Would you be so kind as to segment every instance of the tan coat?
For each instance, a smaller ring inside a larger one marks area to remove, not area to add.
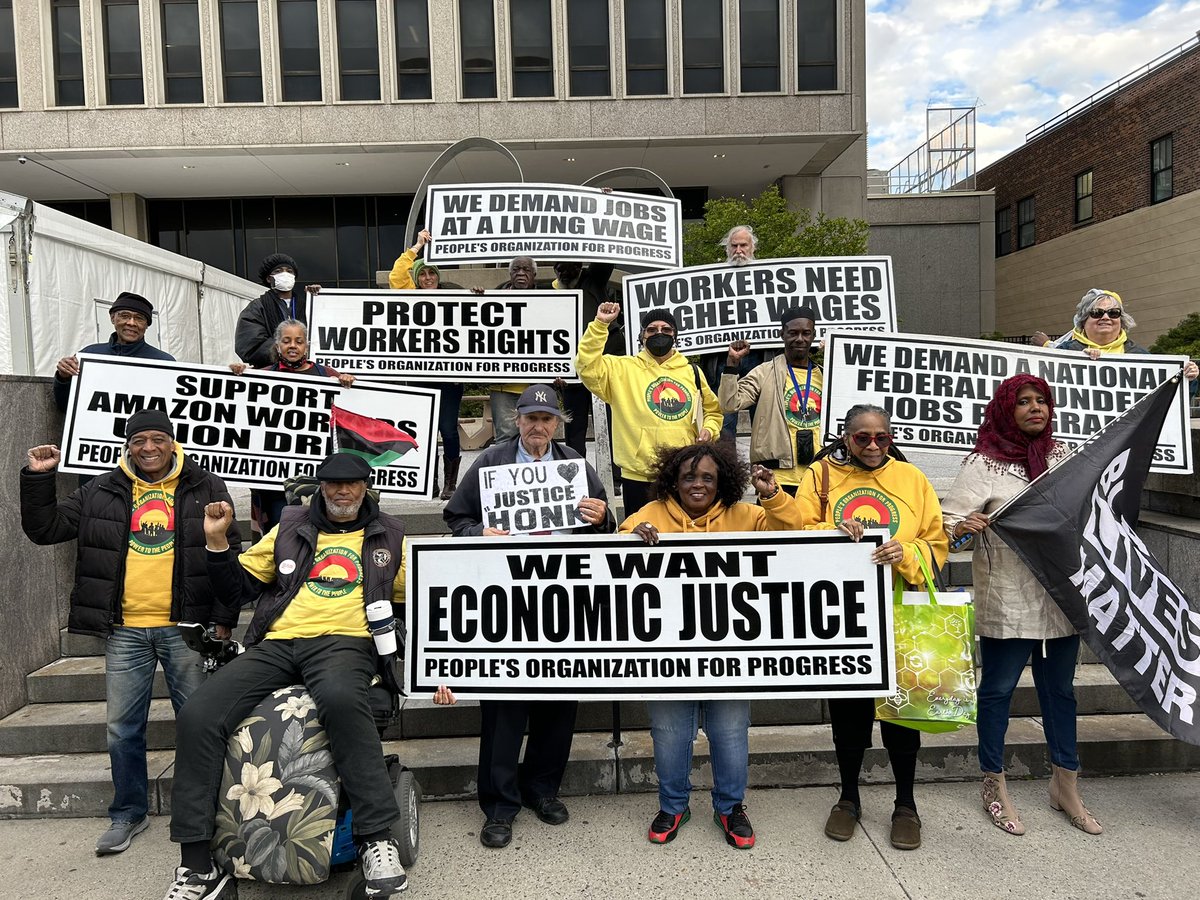
[[[733,413],[758,404],[757,413],[753,418],[749,453],[751,463],[762,463],[771,468],[791,469],[796,467],[794,442],[787,422],[784,401],[791,383],[785,354],[781,353],[771,360],[756,367],[740,380],[735,373],[723,373],[719,383],[718,398],[723,413]],[[815,451],[821,449],[820,428],[813,429]],[[807,467],[801,465],[797,478]],[[815,367],[814,373],[822,373],[820,367]]]

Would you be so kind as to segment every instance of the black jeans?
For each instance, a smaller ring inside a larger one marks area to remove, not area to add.
[[[304,682],[315,703],[318,715],[330,741],[330,751],[353,812],[354,835],[368,835],[387,829],[399,816],[378,733],[369,705],[367,689],[377,669],[371,639],[333,635],[306,639],[263,640],[208,678],[182,708],[177,720],[177,744],[172,802],[171,839],[179,844],[211,840],[226,747],[230,735],[262,699],[281,687]]]
[[[556,797],[569,757],[578,705],[578,701],[498,701],[480,700],[481,730],[478,775],[478,798],[481,809],[488,818],[514,818],[524,804],[531,804],[541,798]],[[523,761],[519,757],[527,721],[529,730]]]

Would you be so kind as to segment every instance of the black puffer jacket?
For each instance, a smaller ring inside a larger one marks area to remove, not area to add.
[[[26,467],[19,473],[22,528],[33,543],[48,545],[78,539],[75,580],[67,629],[73,633],[107,637],[115,625],[123,622],[121,606],[132,511],[132,481],[119,467],[93,479],[58,502],[55,493],[56,472],[34,473]],[[203,521],[205,504],[221,500],[233,503],[222,480],[185,458],[175,495],[175,544],[171,613],[172,621],[215,622],[232,627],[236,622],[236,614],[222,609],[214,620],[213,594],[208,577]],[[241,546],[236,522],[228,532],[232,546]]]

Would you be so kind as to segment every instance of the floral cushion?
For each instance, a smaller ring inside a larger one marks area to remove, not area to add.
[[[239,726],[229,740],[220,790],[212,850],[218,864],[237,877],[279,884],[313,884],[327,881],[340,789],[326,733],[318,720],[314,702],[302,684],[278,690],[263,700]]]

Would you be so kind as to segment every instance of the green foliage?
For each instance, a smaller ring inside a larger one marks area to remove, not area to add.
[[[1000,331],[992,331],[992,332],[980,334],[980,338],[984,340],[1000,341],[1004,341],[1005,337],[1004,333]]]
[[[1186,355],[1192,358],[1200,358],[1200,314],[1192,313],[1187,316],[1174,327],[1163,334],[1149,348],[1152,353],[1162,354]]]
[[[704,220],[685,226],[683,235],[685,267],[725,262],[726,258],[720,242],[733,226],[749,224],[757,237],[756,258],[855,256],[866,254],[868,225],[864,220],[827,216],[822,212],[814,219],[809,210],[791,211],[775,184],[748,202],[739,198],[717,198],[706,201]]]

